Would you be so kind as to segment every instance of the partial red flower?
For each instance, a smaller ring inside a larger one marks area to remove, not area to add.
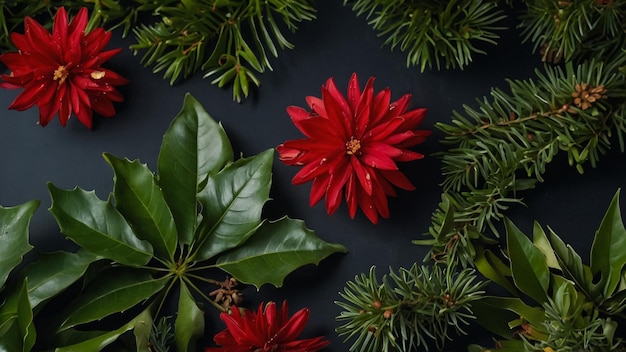
[[[294,106],[287,107],[287,112],[295,125],[307,138],[287,141],[277,147],[281,161],[288,165],[304,166],[293,178],[292,183],[297,185],[313,181],[310,193],[310,206],[316,205],[325,195],[327,214],[332,214],[338,209],[344,192],[350,217],[354,219],[358,205],[371,222],[378,223],[378,215],[389,218],[387,196],[396,196],[394,186],[407,190],[413,190],[414,186],[398,168],[396,163],[421,159],[424,155],[407,149],[424,141],[431,131],[416,129],[427,113],[424,108],[406,111],[411,97],[409,93],[391,103],[391,91],[387,88],[374,95],[373,76],[369,79],[362,92],[359,85],[357,75],[353,74],[348,84],[347,99],[339,92],[332,77],[322,87],[322,99],[310,96],[306,98],[310,111]]]
[[[18,50],[0,55],[0,61],[4,63],[11,72],[2,76],[3,83],[0,87],[7,88],[25,88],[8,108],[22,111],[37,105],[40,112],[39,124],[45,127],[58,112],[60,123],[65,126],[72,113],[76,115],[79,121],[88,127],[92,128],[92,110],[105,117],[112,117],[115,113],[113,102],[123,102],[123,96],[116,90],[115,86],[127,84],[128,80],[110,70],[101,67],[102,64],[120,52],[121,48],[103,51],[111,39],[111,33],[101,28],[85,33],[88,20],[87,8],[82,8],[68,24],[68,15],[62,6],[56,13],[51,33],[29,16],[24,19],[25,34],[11,33],[11,40]]]
[[[289,319],[287,302],[284,301],[281,309],[277,309],[275,302],[270,302],[266,305],[260,304],[257,312],[246,310],[241,311],[235,306],[231,307],[231,314],[221,312],[220,319],[226,323],[227,328],[214,336],[215,343],[223,347],[206,348],[204,352],[248,352],[252,351],[261,352],[315,352],[329,345],[329,341],[322,337],[297,340],[298,336],[302,333],[308,320],[310,312],[308,308],[301,309]]]

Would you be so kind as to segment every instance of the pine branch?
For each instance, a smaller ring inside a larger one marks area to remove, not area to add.
[[[525,0],[527,10],[522,13],[520,26],[523,30],[524,41],[531,41],[534,45],[534,50],[541,53],[543,61],[549,62],[572,61],[581,61],[596,57],[602,57],[606,62],[610,62],[618,56],[626,41],[626,0],[574,0],[564,1],[542,0]]]
[[[261,83],[256,74],[262,73],[267,69],[271,70],[270,57],[278,57],[278,49],[294,48],[283,33],[284,27],[293,33],[297,28],[297,24],[303,21],[312,21],[316,16],[311,0],[197,1],[193,2],[138,0],[142,5],[139,9],[148,10],[161,17],[162,21],[150,26],[142,26],[133,30],[138,43],[131,46],[136,55],[139,51],[145,51],[142,61],[146,66],[154,65],[153,72],[164,72],[164,76],[172,85],[180,78],[186,78],[202,69],[204,76],[212,78],[211,83],[223,87],[232,84],[233,99],[239,102],[249,95],[251,84],[258,87]]]
[[[380,283],[377,279],[374,266],[370,270],[369,275],[362,274],[355,277],[354,281],[348,281],[345,290],[339,294],[345,301],[334,302],[345,310],[336,319],[345,323],[336,329],[340,336],[346,336],[346,340],[355,340],[349,350],[369,352],[408,351],[421,347],[428,350],[428,345],[434,343],[440,351],[447,340],[451,340],[453,334],[465,334],[463,329],[474,317],[471,310],[471,303],[482,298],[485,283],[477,281],[473,270],[466,269],[454,274],[438,265],[431,268],[414,265],[409,269],[400,269],[398,273],[392,272],[388,275],[383,276]]]
[[[419,1],[373,0],[344,0],[344,5],[349,5],[358,16],[365,15],[370,25],[382,36],[386,38],[385,43],[393,49],[398,48],[407,54],[407,66],[419,66],[421,71],[434,66],[438,69],[445,68],[463,68],[471,62],[474,54],[486,54],[483,50],[476,46],[480,41],[495,45],[499,37],[495,32],[504,28],[495,25],[505,17],[498,7],[498,2],[489,0]]]
[[[442,203],[433,215],[430,231],[433,240],[414,241],[415,243],[432,245],[431,258],[438,261],[450,261],[454,264],[472,265],[476,252],[475,246],[487,245],[498,238],[497,223],[511,204],[522,202],[518,192],[534,187],[537,182],[542,182],[547,165],[561,150],[567,153],[570,164],[582,173],[587,162],[594,167],[611,146],[611,139],[616,134],[620,147],[624,152],[624,134],[626,130],[626,113],[624,76],[615,69],[607,69],[602,62],[592,61],[575,67],[570,63],[564,69],[547,66],[543,72],[537,71],[537,79],[524,81],[508,81],[511,94],[493,88],[490,99],[478,100],[478,110],[465,105],[465,114],[455,113],[451,124],[439,123],[435,126],[445,133],[444,143],[455,146],[442,154],[442,171],[445,176],[443,183],[445,195]]]

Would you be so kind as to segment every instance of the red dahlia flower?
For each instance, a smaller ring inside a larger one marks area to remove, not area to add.
[[[92,128],[92,110],[105,117],[110,117],[116,114],[112,102],[122,102],[124,97],[113,87],[129,83],[126,79],[114,72],[101,67],[102,64],[120,52],[121,48],[103,51],[112,35],[101,27],[85,34],[88,21],[87,9],[83,7],[68,25],[68,15],[62,6],[55,15],[52,34],[29,16],[24,19],[25,34],[12,33],[10,38],[19,51],[0,55],[0,61],[4,63],[11,72],[2,76],[4,83],[0,85],[5,88],[25,88],[8,108],[22,111],[37,105],[40,111],[39,124],[45,127],[58,112],[61,124],[65,126],[73,111],[79,121],[88,127]]]
[[[306,100],[311,111],[298,107],[291,106],[286,109],[295,125],[307,138],[287,141],[277,147],[281,161],[289,165],[303,165],[302,169],[294,176],[292,183],[297,185],[312,181],[310,196],[310,206],[314,205],[326,195],[326,211],[332,215],[339,207],[344,190],[350,217],[354,218],[358,205],[371,222],[378,223],[378,214],[384,218],[389,216],[387,196],[395,196],[394,186],[407,190],[413,190],[414,186],[398,168],[395,162],[410,161],[423,158],[422,154],[406,149],[424,141],[431,131],[416,129],[426,115],[426,109],[407,110],[410,94],[405,95],[390,104],[391,93],[388,87],[375,95],[373,87],[374,77],[370,78],[361,93],[356,74],[353,74],[348,85],[347,100],[339,91],[331,77],[322,88],[322,98],[308,96]]]
[[[287,303],[285,300],[281,309],[277,310],[276,303],[270,302],[266,305],[260,304],[257,312],[245,310],[241,312],[236,306],[231,306],[232,314],[221,313],[220,318],[226,323],[227,329],[215,335],[214,340],[217,344],[223,346],[218,348],[206,348],[204,352],[315,352],[327,346],[330,342],[323,337],[300,340],[296,340],[304,329],[310,314],[308,308],[301,309],[289,319]]]

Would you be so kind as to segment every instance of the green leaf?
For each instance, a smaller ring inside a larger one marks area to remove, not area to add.
[[[35,211],[39,205],[39,201],[31,201],[14,207],[0,207],[0,289],[3,287],[10,272],[22,261],[23,255],[27,253],[33,248],[28,241],[28,229],[30,221]]]
[[[592,275],[596,275],[600,274],[600,279],[596,286],[603,292],[604,297],[610,297],[614,292],[619,282],[623,267],[626,265],[626,230],[623,223],[619,203],[620,190],[618,190],[614,196],[607,210],[597,231],[592,245],[590,257]]]
[[[204,332],[204,315],[195,302],[186,284],[181,283],[180,288],[180,293],[178,305],[178,314],[175,321],[175,337],[177,349],[178,352],[197,351],[196,341]]]
[[[511,274],[511,270],[501,259],[494,255],[492,251],[486,249],[481,251],[477,251],[474,260],[475,265],[479,272],[487,278],[501,286],[514,295],[518,295],[518,291],[510,280]]]
[[[546,262],[549,268],[552,268],[561,270],[559,263],[553,248],[550,243],[546,234],[541,226],[538,222],[535,222],[533,229],[533,245],[542,252],[546,259]]]
[[[103,348],[117,340],[122,334],[133,329],[138,323],[150,319],[149,307],[132,320],[115,330],[103,333],[103,334],[71,345],[62,347],[55,349],[55,352],[74,352],[97,351],[103,350]]]
[[[559,236],[550,229],[549,228],[550,238],[550,242],[555,253],[560,266],[563,273],[564,277],[575,282],[579,290],[582,290],[589,297],[595,300],[598,292],[592,288],[592,275],[589,266],[584,265],[581,258],[574,250],[571,246],[565,244]]]
[[[546,263],[546,258],[538,248],[534,247],[532,243],[509,219],[505,219],[505,224],[507,232],[507,244],[512,274],[516,286],[524,293],[539,303],[544,303],[548,301],[547,292],[550,282],[550,272]]]
[[[79,251],[78,253],[60,252],[41,254],[38,261],[27,266],[22,273],[22,274],[28,278],[28,295],[30,304],[34,309],[41,303],[55,296],[64,290],[83,276],[90,264],[99,259],[98,257],[91,253],[86,251]]]
[[[192,240],[195,229],[197,214],[197,194],[201,189],[209,173],[217,172],[227,163],[233,160],[233,151],[227,136],[221,125],[214,121],[195,98],[188,94],[185,97],[183,108],[174,119],[164,136],[158,160],[159,184],[162,188],[164,196],[174,217],[179,238],[182,243],[190,244]]]
[[[134,319],[134,323],[133,330],[134,333],[137,351],[135,352],[151,352],[150,336],[153,324],[152,307],[148,307],[142,314],[139,319]]]
[[[541,326],[545,320],[545,313],[541,308],[528,306],[521,299],[512,297],[500,297],[490,296],[476,301],[472,302],[472,311],[476,317],[476,322],[490,331],[506,338],[512,338],[514,335],[510,327],[510,323],[521,318],[536,327]]]
[[[162,259],[168,259],[173,262],[173,256],[177,246],[178,235],[172,214],[164,198],[160,187],[156,184],[153,173],[146,166],[138,161],[130,161],[126,159],[119,159],[105,152],[104,158],[111,166],[115,173],[114,194],[116,207],[132,227],[137,237],[150,242],[154,248],[155,254]]]
[[[76,301],[67,308],[67,317],[59,327],[59,331],[65,330],[80,324],[96,321],[115,313],[124,311],[149,298],[164,288],[170,277],[155,279],[147,273],[137,270],[122,268],[118,268],[105,271],[89,286],[85,290]]]
[[[263,205],[269,198],[273,157],[273,149],[269,149],[253,157],[241,159],[227,166],[217,174],[210,175],[206,186],[197,197],[202,205],[202,213],[203,219],[195,247],[197,253],[195,259],[199,261],[209,259],[216,255],[242,244],[260,224]]]
[[[216,265],[229,273],[240,281],[248,284],[252,284],[259,288],[267,282],[277,287],[282,286],[283,280],[290,272],[306,264],[318,264],[321,260],[334,253],[346,253],[347,249],[341,245],[328,243],[318,238],[313,231],[307,229],[303,221],[285,217],[274,222],[265,222],[244,245],[219,257]]]
[[[87,192],[77,187],[69,191],[60,189],[49,182],[48,186],[52,199],[51,212],[55,217],[63,233],[80,246],[97,255],[114,260],[119,263],[132,266],[143,266],[151,260],[153,252],[152,246],[148,242],[138,239],[130,226],[123,217],[109,201],[105,202],[98,199],[94,191]]]
[[[36,340],[36,332],[33,323],[33,314],[29,303],[27,289],[27,280],[22,280],[20,285],[11,290],[4,304],[0,309],[0,351],[30,351],[34,345]]]

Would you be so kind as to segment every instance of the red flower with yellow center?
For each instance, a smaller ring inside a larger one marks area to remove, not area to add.
[[[358,205],[372,223],[377,223],[379,215],[387,219],[389,215],[387,197],[397,195],[393,186],[412,191],[415,187],[398,168],[396,163],[424,158],[422,154],[406,149],[424,141],[431,131],[417,129],[427,112],[423,108],[407,111],[410,94],[405,95],[395,102],[390,102],[391,94],[389,88],[374,94],[373,86],[374,78],[369,79],[364,89],[360,90],[357,75],[353,74],[348,85],[347,100],[338,90],[331,77],[322,88],[322,99],[310,96],[306,98],[310,111],[294,106],[287,107],[287,112],[295,125],[307,138],[287,141],[277,147],[281,160],[288,165],[303,166],[291,182],[296,185],[311,182],[310,205],[315,205],[325,196],[327,214],[332,214],[338,209],[344,192],[350,217],[354,219]]]
[[[123,101],[122,95],[116,90],[115,86],[127,84],[127,80],[116,73],[100,66],[120,52],[121,48],[106,51],[102,51],[110,41],[111,33],[101,28],[85,33],[88,20],[87,9],[83,7],[68,25],[68,15],[62,6],[56,13],[51,33],[30,17],[24,19],[25,34],[11,33],[11,40],[18,50],[0,55],[0,61],[6,65],[11,73],[2,75],[1,88],[25,88],[8,108],[23,111],[35,105],[39,107],[40,115],[39,122],[41,126],[46,126],[58,112],[60,123],[65,126],[72,113],[76,115],[79,121],[88,127],[92,128],[92,111],[109,118],[115,114],[113,103]]]
[[[308,308],[301,309],[289,319],[287,302],[284,301],[281,309],[277,309],[275,302],[270,302],[266,305],[260,304],[257,312],[245,310],[241,312],[236,306],[232,306],[230,314],[221,312],[220,319],[226,323],[227,329],[215,335],[214,340],[217,344],[223,346],[216,348],[206,348],[204,352],[315,352],[329,345],[330,342],[323,337],[299,340],[297,339],[304,329],[308,320],[310,312]]]

